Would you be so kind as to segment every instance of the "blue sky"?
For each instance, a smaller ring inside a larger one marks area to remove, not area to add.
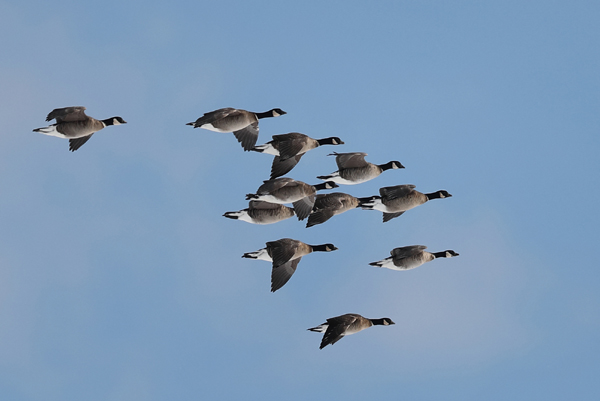
[[[600,104],[599,4],[589,1],[324,2],[104,2],[94,3],[24,1],[0,4],[1,57],[0,236],[0,392],[6,400],[324,399],[399,398],[421,400],[598,399],[600,307],[597,249]],[[374,195],[381,186],[413,184],[424,193],[446,188],[454,197],[425,204],[384,225],[379,212],[353,210],[310,229],[292,219],[264,227],[223,218],[222,213],[246,208],[245,194],[252,193],[269,174],[271,157],[242,151],[232,135],[191,128],[184,124],[222,106],[264,111],[278,106],[289,114],[261,122],[260,144],[275,134],[298,131],[316,138],[339,136],[346,145],[312,150],[288,176],[310,183],[337,169],[330,151],[364,151],[375,164],[398,159],[407,169],[388,171],[370,182],[338,189],[356,196]],[[77,105],[98,119],[121,115],[128,123],[99,133],[75,153],[68,152],[68,141],[33,133],[53,108]],[[270,294],[270,265],[240,258],[283,236],[314,244],[333,242],[339,251],[305,256],[289,284]],[[319,351],[320,334],[305,331],[330,317],[349,312],[394,319],[396,326],[375,327]],[[393,247],[423,243],[432,251],[454,249],[460,257],[435,261],[405,273],[368,266],[387,256]]]

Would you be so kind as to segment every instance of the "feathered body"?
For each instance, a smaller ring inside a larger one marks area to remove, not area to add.
[[[273,139],[265,144],[256,146],[252,150],[262,153],[274,155],[271,171],[271,179],[285,175],[297,165],[303,155],[310,150],[323,145],[340,145],[345,143],[337,137],[332,137],[321,139],[314,139],[302,133],[294,132],[290,133],[272,136]]]
[[[383,223],[401,215],[406,211],[423,204],[432,199],[439,199],[453,196],[444,190],[437,191],[433,193],[425,194],[415,190],[415,185],[397,185],[399,186],[384,187],[379,190],[380,196],[376,196],[364,198],[359,198],[362,208],[368,210],[377,210],[383,212]]]
[[[288,207],[284,205],[261,201],[250,201],[247,209],[234,212],[227,212],[222,216],[232,219],[236,219],[250,223],[263,225],[276,223],[294,216],[294,209]]]
[[[338,153],[334,152],[328,156],[336,155],[336,163],[338,167],[338,171],[332,173],[324,176],[318,176],[319,179],[333,181],[339,184],[348,185],[353,185],[365,182],[373,179],[380,175],[383,171],[390,169],[399,169],[404,167],[399,161],[391,161],[385,164],[377,165],[368,162],[364,159],[367,154],[362,152],[344,153]]]
[[[316,225],[324,223],[332,217],[340,214],[360,206],[360,202],[358,198],[345,193],[341,193],[335,192],[336,193],[322,194],[317,194],[312,213],[308,216],[307,228]]]
[[[411,246],[399,247],[394,249],[390,252],[391,256],[380,261],[370,263],[370,265],[395,270],[406,270],[413,269],[433,260],[442,257],[448,258],[458,256],[460,255],[452,250],[448,250],[440,252],[431,253],[424,250],[428,247],[421,245],[413,245]]]
[[[104,120],[100,120],[87,116],[85,113],[86,108],[82,106],[75,106],[55,109],[47,115],[46,121],[50,121],[54,119],[56,123],[46,127],[34,129],[33,131],[41,133],[46,135],[69,139],[71,151],[75,151],[90,139],[93,134],[110,125],[118,125],[127,123],[122,118],[117,116]]]
[[[291,277],[295,272],[298,264],[303,256],[313,252],[330,252],[338,249],[332,244],[314,245],[309,245],[301,241],[288,238],[285,238],[274,241],[266,242],[266,247],[254,252],[246,253],[241,257],[246,258],[269,261],[272,262],[271,287],[271,292],[275,292],[288,282]]]
[[[308,216],[312,210],[315,201],[316,191],[324,189],[331,189],[337,187],[337,184],[330,182],[319,184],[314,186],[289,178],[283,177],[265,181],[257,190],[256,194],[246,194],[246,200],[258,200],[280,204],[292,203],[296,214],[299,220],[302,220]]]
[[[282,110],[277,108],[261,113],[256,113],[241,109],[229,108],[223,108],[210,112],[206,113],[195,121],[187,124],[197,128],[202,128],[213,131],[224,133],[233,132],[238,141],[246,151],[253,149],[257,141],[259,133],[258,119],[281,116],[287,113]]]
[[[330,344],[334,344],[345,336],[353,334],[375,325],[391,325],[395,324],[390,318],[373,319],[365,318],[358,314],[351,313],[327,319],[326,322],[318,326],[307,329],[311,331],[325,333],[320,345],[320,349],[321,349]]]

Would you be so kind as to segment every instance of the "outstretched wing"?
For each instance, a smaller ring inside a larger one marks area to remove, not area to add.
[[[46,121],[56,120],[56,123],[66,122],[81,121],[85,120],[89,117],[85,113],[86,108],[82,106],[75,106],[69,107],[55,109],[47,115]]]
[[[407,184],[409,185],[402,185],[386,187],[383,187],[379,189],[380,196],[385,199],[390,200],[407,196],[414,191],[415,185]]]
[[[363,152],[341,153],[335,152],[329,155],[336,155],[336,162],[339,169],[351,168],[364,167],[368,165],[364,158],[368,154]]]
[[[358,318],[358,316],[354,314],[347,314],[336,317],[327,319],[328,327],[324,335],[320,345],[320,349],[321,349],[330,344],[334,344],[342,338],[344,334],[348,327],[355,323]]]
[[[258,122],[255,122],[242,129],[233,132],[233,133],[244,149],[246,151],[252,150],[255,146],[258,139],[259,129]]]
[[[273,140],[278,141],[278,145],[279,155],[282,161],[298,155],[298,153],[302,151],[305,145],[306,141],[308,137],[303,134],[295,132],[286,134],[276,135],[272,136]]]
[[[77,138],[69,139],[69,150],[71,151],[75,151],[77,150],[90,139],[93,134],[90,134],[90,135],[82,137]]]
[[[408,246],[395,248],[389,253],[395,258],[404,258],[413,256],[420,253],[428,247],[421,245],[410,245],[412,246]]]
[[[275,292],[288,282],[291,277],[295,272],[298,264],[301,258],[297,258],[277,267],[272,267],[271,284],[271,292]]]
[[[312,194],[299,200],[295,202],[293,202],[293,206],[298,220],[303,220],[310,215],[314,205],[315,199],[315,194]]]
[[[282,265],[288,262],[294,255],[298,247],[298,241],[286,238],[278,240],[265,243],[269,252],[272,257],[273,263],[273,267],[277,267]]]
[[[272,165],[271,170],[271,174],[270,179],[274,179],[282,176],[286,174],[290,171],[297,165],[304,153],[299,155],[298,155],[282,160],[280,156],[275,156]]]

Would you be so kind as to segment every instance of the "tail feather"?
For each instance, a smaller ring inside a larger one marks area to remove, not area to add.
[[[65,135],[57,131],[56,126],[55,124],[47,127],[37,128],[32,131],[34,132],[38,132],[46,135],[58,137],[62,138],[66,138]]]
[[[326,331],[328,327],[328,325],[329,324],[325,323],[318,326],[312,328],[306,329],[309,331],[318,332],[322,332],[322,333]]]
[[[356,207],[361,207],[361,208],[369,210],[373,210],[373,205],[374,207],[378,200],[380,201],[382,197],[378,196],[372,196],[370,197],[358,198],[360,204]]]

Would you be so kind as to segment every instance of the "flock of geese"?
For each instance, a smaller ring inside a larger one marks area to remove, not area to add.
[[[314,139],[297,132],[272,136],[272,141],[257,146],[260,119],[285,115],[284,111],[278,108],[261,113],[231,108],[224,108],[206,113],[195,121],[186,125],[224,133],[232,132],[245,151],[253,151],[274,156],[269,180],[264,181],[254,194],[248,194],[249,205],[246,209],[225,213],[224,217],[256,224],[272,224],[295,216],[301,221],[308,218],[306,227],[323,224],[334,216],[356,208],[382,211],[384,223],[430,200],[452,197],[445,189],[426,194],[416,191],[414,185],[400,185],[380,188],[379,195],[359,198],[340,192],[317,194],[317,191],[332,189],[344,185],[355,185],[374,179],[386,170],[405,168],[399,161],[392,161],[379,165],[365,161],[366,153],[331,153],[335,158],[338,170],[330,174],[318,176],[324,183],[312,185],[283,176],[295,167],[305,153],[322,145],[343,145],[343,141],[337,137]],[[271,291],[276,291],[286,284],[295,272],[301,258],[313,252],[330,252],[339,249],[332,244],[310,245],[295,239],[284,238],[267,242],[266,247],[254,252],[244,253],[243,258],[272,262]],[[48,114],[46,121],[56,120],[54,124],[32,130],[43,134],[69,139],[69,151],[75,151],[88,141],[93,134],[110,125],[126,124],[123,118],[117,116],[100,121],[85,114],[85,107],[78,106],[55,109]],[[327,319],[325,323],[307,330],[324,333],[319,349],[334,344],[344,336],[356,333],[374,325],[393,325],[393,321],[389,318],[371,319],[352,313]],[[459,255],[452,250],[429,253],[422,244],[395,248],[390,252],[391,256],[369,265],[396,270],[413,269],[436,258],[447,258]]]

